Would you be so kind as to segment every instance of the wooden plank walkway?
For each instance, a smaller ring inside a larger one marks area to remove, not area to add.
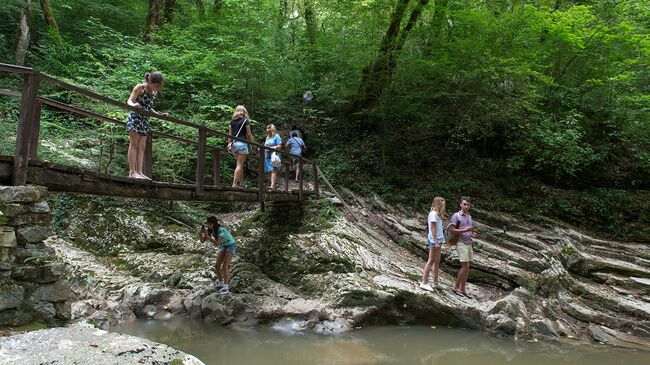
[[[27,174],[27,183],[46,187],[51,191],[134,198],[143,198],[182,201],[259,201],[259,194],[257,189],[237,189],[204,185],[202,192],[198,193],[194,184],[184,184],[161,182],[138,179],[87,171],[77,168],[43,161],[30,159]],[[286,192],[282,191],[264,192],[264,201],[293,202],[301,201],[299,191],[295,190]],[[0,183],[10,185],[13,166],[13,156],[0,155]],[[303,195],[314,195],[313,191],[303,191]]]
[[[48,187],[51,191],[152,199],[196,201],[256,201],[262,203],[262,210],[266,201],[303,201],[305,197],[319,194],[319,169],[316,163],[300,156],[210,129],[205,126],[170,117],[166,117],[137,109],[124,103],[68,83],[26,67],[0,63],[0,72],[23,76],[22,91],[0,89],[0,95],[21,99],[21,108],[17,131],[16,146],[13,157],[0,155],[0,183],[11,185],[35,184]],[[136,179],[88,171],[73,167],[38,160],[38,148],[40,133],[40,122],[43,105],[79,115],[96,119],[102,122],[124,126],[124,122],[95,112],[39,95],[43,82],[100,102],[154,118],[162,119],[168,122],[192,128],[197,131],[197,139],[193,140],[154,130],[147,139],[142,170],[151,177],[152,171],[152,137],[168,139],[189,146],[197,146],[195,184],[179,184]],[[208,136],[220,137],[226,141],[246,142],[253,153],[248,157],[257,160],[257,189],[234,189],[220,185],[222,158],[233,158],[224,147],[208,144]],[[300,177],[297,190],[289,190],[288,173],[284,179],[284,191],[265,191],[264,155],[271,152],[283,155],[283,166],[288,170],[289,161],[296,159]],[[305,190],[304,168],[307,164],[312,175],[311,191]],[[212,185],[207,185],[205,177],[208,167],[207,158],[212,158]]]

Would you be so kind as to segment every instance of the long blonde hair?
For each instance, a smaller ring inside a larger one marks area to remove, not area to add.
[[[445,199],[439,196],[438,196],[433,199],[433,200],[431,208],[431,211],[436,211],[436,213],[440,216],[443,220],[446,212],[446,204]]]
[[[242,105],[238,105],[236,108],[234,114],[233,112],[232,120],[237,120],[242,118],[249,119],[249,116],[246,108]]]
[[[277,130],[274,124],[268,124],[267,127],[271,126],[270,127],[271,130],[272,136],[277,134]],[[268,136],[268,133],[267,134]]]

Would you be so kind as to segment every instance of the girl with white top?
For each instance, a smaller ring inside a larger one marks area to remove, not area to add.
[[[443,197],[435,197],[432,203],[431,210],[428,216],[428,247],[429,251],[428,260],[425,266],[420,288],[424,290],[434,291],[432,289],[438,286],[439,278],[439,269],[441,254],[441,247],[445,242],[442,220],[444,219],[446,203]],[[429,275],[432,270],[433,272],[433,288],[429,283]]]

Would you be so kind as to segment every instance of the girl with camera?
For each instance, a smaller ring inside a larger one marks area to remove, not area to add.
[[[200,238],[201,242],[209,241],[219,248],[215,266],[217,278],[217,284],[215,288],[218,294],[225,294],[229,293],[229,275],[228,271],[231,260],[236,251],[236,242],[230,232],[224,227],[220,225],[216,217],[212,216],[206,219],[207,228],[202,226],[200,234]]]

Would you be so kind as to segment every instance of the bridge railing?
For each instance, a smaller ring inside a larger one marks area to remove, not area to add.
[[[252,157],[257,159],[258,184],[257,191],[259,202],[265,202],[265,185],[264,158],[267,151],[277,152],[284,156],[283,163],[286,169],[284,188],[285,192],[289,192],[289,159],[297,159],[299,172],[298,192],[300,201],[304,199],[305,187],[304,174],[306,165],[311,166],[312,192],[319,195],[319,169],[315,162],[298,155],[279,150],[272,149],[256,142],[252,142],[197,124],[172,117],[166,117],[132,107],[127,104],[68,83],[26,67],[0,63],[0,72],[23,75],[22,92],[0,89],[0,94],[21,99],[20,114],[13,162],[12,185],[26,185],[29,160],[37,158],[42,103],[63,110],[117,125],[127,125],[124,121],[119,120],[39,95],[39,90],[42,82],[47,82],[68,91],[74,92],[92,99],[146,116],[161,119],[198,130],[198,140],[192,140],[153,130],[151,135],[172,140],[197,147],[197,161],[195,169],[195,193],[201,195],[205,188],[206,156],[211,151],[213,166],[213,186],[220,187],[221,163],[223,155],[230,155],[224,147],[209,145],[206,140],[210,135],[247,143],[258,153]],[[152,138],[147,138],[143,167],[143,172],[151,176],[153,169]]]

